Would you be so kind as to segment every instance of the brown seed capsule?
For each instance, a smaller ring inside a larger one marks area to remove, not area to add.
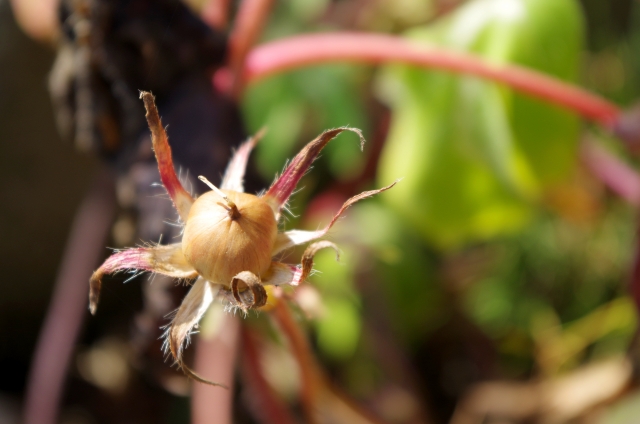
[[[228,198],[224,200],[219,192],[211,191],[199,197],[192,206],[185,227],[182,243],[183,252],[187,260],[201,276],[210,281],[229,286],[234,276],[243,271],[249,271],[258,276],[263,275],[270,267],[273,247],[277,236],[277,225],[273,211],[264,200],[254,195],[227,190],[220,190]]]
[[[345,130],[354,131],[364,141],[359,130],[345,127],[326,131],[309,143],[292,160],[282,174],[261,197],[243,193],[243,179],[249,154],[258,138],[251,139],[239,147],[225,172],[220,189],[211,184],[204,176],[198,177],[213,190],[195,199],[184,189],[175,171],[167,136],[151,94],[142,92],[161,179],[185,226],[182,242],[169,245],[148,245],[119,251],[110,256],[90,278],[90,310],[95,314],[103,275],[126,270],[147,271],[183,279],[195,279],[192,287],[183,301],[166,333],[168,349],[187,375],[203,383],[222,386],[196,374],[183,361],[183,350],[190,333],[216,298],[225,299],[229,305],[244,310],[262,307],[267,304],[268,293],[265,287],[286,285],[297,286],[309,276],[313,265],[313,255],[320,249],[326,247],[336,248],[334,244],[324,241],[313,243],[306,249],[300,267],[272,261],[273,256],[290,248],[312,242],[324,237],[338,219],[353,203],[389,189],[395,184],[362,193],[347,200],[326,226],[314,231],[292,230],[277,234],[277,219],[299,181],[326,144]]]

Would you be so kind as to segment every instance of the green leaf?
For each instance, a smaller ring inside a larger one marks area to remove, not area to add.
[[[314,268],[320,271],[311,278],[312,283],[321,292],[324,313],[315,323],[318,346],[325,355],[337,361],[343,361],[353,356],[358,345],[362,326],[360,314],[360,298],[354,287],[354,275],[357,264],[357,254],[349,244],[341,245],[341,262],[336,261],[335,254],[331,249],[319,252],[314,259]]]
[[[324,300],[325,314],[323,318],[318,321],[316,325],[318,334],[318,344],[323,353],[332,358],[340,361],[350,358],[354,353],[359,342],[362,324],[359,312],[354,304],[350,301],[337,298],[329,298]]]
[[[353,126],[366,131],[368,124],[362,89],[362,68],[344,65],[333,65],[299,70],[272,77],[249,87],[243,100],[242,107],[249,129],[253,133],[265,126],[268,131],[264,138],[257,146],[257,159],[259,170],[267,179],[271,179],[275,173],[280,172],[286,160],[295,154],[296,150],[314,138],[324,130],[344,126]],[[334,177],[348,179],[360,173],[366,157],[360,150],[357,141],[343,140],[329,144],[323,152],[324,162]]]
[[[379,168],[380,184],[404,176],[403,181],[385,197],[400,214],[408,219],[429,240],[443,247],[452,247],[471,240],[484,239],[519,230],[535,212],[535,205],[546,187],[559,181],[571,172],[574,162],[579,121],[570,113],[536,99],[518,94],[503,86],[468,76],[460,76],[440,71],[428,71],[405,66],[394,66],[384,69],[378,83],[378,94],[392,108],[392,123]],[[431,27],[413,30],[407,36],[420,45],[434,45],[471,52],[497,63],[516,63],[568,80],[575,78],[583,35],[583,24],[579,8],[573,0],[477,0],[468,3],[447,19]]]

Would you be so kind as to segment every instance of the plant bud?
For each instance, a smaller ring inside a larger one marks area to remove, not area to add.
[[[227,198],[227,200],[213,190],[199,197],[191,207],[184,231],[182,242],[183,252],[187,260],[204,279],[219,284],[229,286],[236,275],[244,271],[249,271],[257,276],[264,275],[271,265],[272,252],[277,234],[277,224],[273,211],[264,200],[254,195],[228,190],[220,190]]]

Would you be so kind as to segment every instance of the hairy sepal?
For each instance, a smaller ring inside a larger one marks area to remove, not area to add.
[[[172,158],[171,149],[168,142],[168,138],[155,104],[155,98],[151,93],[142,91],[139,96],[143,101],[147,112],[146,117],[151,133],[152,142],[162,183],[170,197],[180,217],[183,221],[187,220],[191,206],[194,202],[193,198],[183,187],[176,173]]]
[[[261,130],[248,140],[242,144],[234,154],[227,167],[220,187],[223,190],[230,190],[238,192],[244,192],[244,181],[243,181],[249,157],[251,152],[259,140],[264,136],[265,130]]]
[[[191,332],[198,323],[216,297],[219,288],[202,278],[198,279],[184,299],[173,320],[167,332],[169,350],[178,365],[187,376],[202,383],[220,387],[227,388],[225,385],[211,381],[199,375],[189,368],[184,362],[182,356],[184,348],[187,344]]]
[[[339,250],[336,244],[329,241],[321,241],[309,245],[303,254],[300,266],[293,266],[277,262],[273,262],[268,273],[262,281],[262,285],[270,285],[277,286],[286,285],[297,286],[303,283],[309,277],[313,270],[313,258],[318,251],[325,248],[332,248],[336,253],[336,260],[339,260]]]
[[[198,274],[195,270],[187,261],[182,251],[182,248],[180,243],[169,245],[160,245],[149,247],[143,247],[127,249],[113,254],[94,272],[90,280],[89,307],[92,314],[96,312],[99,299],[102,282],[104,275],[127,270],[133,270],[153,272],[176,278],[191,279],[196,278]]]
[[[312,141],[307,144],[294,158],[279,178],[276,180],[265,194],[264,197],[278,218],[281,208],[284,206],[295,189],[299,181],[308,170],[321,151],[331,140],[344,131],[352,131],[360,137],[361,148],[363,148],[365,140],[360,129],[347,127],[343,127],[325,131]]]
[[[370,197],[387,190],[396,185],[399,180],[396,180],[395,182],[385,187],[378,189],[364,192],[352,197],[345,202],[337,213],[333,217],[331,221],[323,228],[319,230],[313,231],[293,230],[278,234],[272,254],[274,255],[286,249],[312,241],[324,237],[335,223],[350,206],[363,199]]]

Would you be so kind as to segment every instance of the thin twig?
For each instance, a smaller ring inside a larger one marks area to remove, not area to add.
[[[312,424],[317,422],[316,417],[316,412],[319,393],[323,384],[321,375],[305,336],[294,319],[287,304],[283,299],[279,299],[275,304],[272,315],[287,338],[294,355],[298,362],[300,370],[302,391],[301,395],[307,423]]]
[[[64,253],[62,263],[55,284],[52,297],[35,351],[27,386],[23,423],[28,424],[52,424],[56,422],[64,383],[71,356],[88,304],[88,277],[104,252],[103,246],[115,214],[115,196],[113,176],[105,168],[99,174],[77,211]]]
[[[278,298],[272,311],[272,315],[287,339],[293,354],[299,365],[301,380],[301,399],[305,415],[305,422],[312,424],[323,422],[359,424],[368,424],[379,423],[377,419],[362,409],[341,392],[331,385],[316,361],[305,335],[294,318],[285,300],[281,297]]]
[[[595,121],[610,129],[614,125],[620,112],[616,105],[581,88],[535,71],[513,65],[497,64],[488,62],[480,57],[461,52],[456,52],[432,46],[420,46],[395,36],[375,34],[345,32],[326,34],[300,35],[261,45],[250,52],[245,60],[244,77],[245,82],[255,82],[268,76],[303,67],[325,63],[350,62],[374,64],[400,62],[428,69],[439,69],[473,75],[503,83],[515,89],[571,110],[584,117]]]

